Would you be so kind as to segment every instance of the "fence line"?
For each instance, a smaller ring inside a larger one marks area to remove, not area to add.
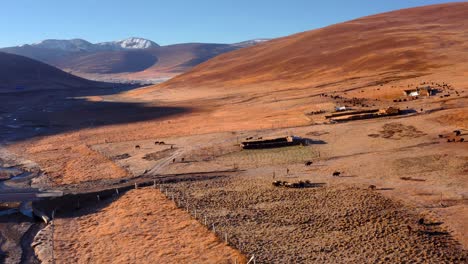
[[[178,208],[183,210],[187,212],[196,220],[205,226],[208,230],[212,229],[212,232],[217,236],[220,241],[224,241],[227,245],[236,248],[240,251],[242,251],[244,247],[240,238],[238,244],[240,245],[236,246],[229,242],[229,237],[228,232],[219,230],[216,229],[216,224],[211,222],[211,229],[209,223],[207,216],[202,214],[201,212],[197,214],[197,208],[195,202],[193,207],[194,207],[193,211],[190,210],[189,203],[189,199],[183,194],[179,197],[178,192],[175,192],[175,199],[174,197],[174,193],[170,192],[169,188],[164,188],[163,184],[159,184],[159,189],[161,194],[165,195],[166,199],[173,201]],[[251,263],[255,264],[255,255],[254,253],[246,264],[251,264]],[[236,264],[237,264],[237,257],[234,260]],[[199,218],[196,218],[198,214]],[[156,188],[156,185],[153,187]]]

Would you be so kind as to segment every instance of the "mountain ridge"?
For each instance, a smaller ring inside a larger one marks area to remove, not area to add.
[[[158,44],[150,40],[144,38],[134,37],[130,37],[125,39],[116,41],[100,42],[96,43],[92,43],[86,40],[78,38],[72,39],[46,39],[41,41],[37,43],[29,44],[25,44],[17,46],[3,48],[5,49],[9,49],[27,47],[27,46],[36,48],[58,50],[71,52],[90,51],[95,51],[135,49],[146,49],[159,47]]]
[[[231,44],[203,43],[184,43],[162,46],[148,39],[132,37],[118,41],[92,43],[83,39],[55,40],[51,39],[32,44],[3,48],[0,51],[28,57],[51,65],[83,77],[100,80],[112,78],[131,80],[147,80],[161,77],[169,78],[184,72],[199,64],[220,54],[255,45],[265,42],[268,39],[257,39]]]

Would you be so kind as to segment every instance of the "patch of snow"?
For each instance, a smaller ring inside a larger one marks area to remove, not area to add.
[[[160,46],[155,43],[149,40],[145,39],[132,37],[118,42],[122,48],[133,49],[145,49]]]
[[[249,40],[237,43],[231,44],[234,46],[245,47],[252,46],[265,42],[269,41],[271,39],[251,39],[253,40]]]
[[[122,40],[110,42],[97,43],[96,45],[97,45],[114,49],[144,49],[158,47],[160,46],[156,43],[150,40],[144,39],[142,38],[133,37]]]

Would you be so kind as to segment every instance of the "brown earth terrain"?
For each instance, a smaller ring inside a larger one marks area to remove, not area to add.
[[[183,195],[215,224],[220,226],[218,237],[223,240],[223,230],[229,234],[229,244],[248,257],[255,253],[261,262],[279,260],[319,263],[328,262],[402,261],[419,263],[432,262],[466,262],[468,215],[467,191],[468,163],[468,81],[466,15],[468,3],[457,3],[404,10],[373,16],[291,36],[219,56],[164,84],[123,93],[103,92],[62,95],[49,104],[51,114],[37,116],[34,100],[5,95],[12,111],[3,108],[0,117],[9,122],[16,116],[15,126],[2,126],[0,132],[14,139],[5,149],[36,162],[52,181],[53,188],[65,188],[67,184],[94,184],[89,180],[124,179],[129,180],[143,174],[149,177],[172,174],[238,169],[240,174],[228,177],[164,185],[173,193]],[[106,234],[109,225],[116,229],[130,221],[141,222],[145,216],[135,213],[146,208],[134,205],[137,200],[146,199],[146,191],[137,191],[109,205],[109,211],[92,213],[82,216],[56,218],[63,229],[78,230],[83,222],[83,233],[62,235],[69,241],[78,238],[88,241],[71,245],[77,261],[86,261],[87,257],[105,260],[124,245],[118,243],[110,250],[104,249],[105,244],[87,254],[88,248],[101,242],[92,238],[90,232]],[[313,140],[311,145],[265,150],[241,150],[238,143],[249,137],[268,137],[295,135]],[[402,110],[402,115],[338,123],[331,122],[324,116],[335,111],[337,105],[359,110],[377,109],[392,106]],[[277,189],[270,184],[277,179],[289,181],[308,180],[321,186],[309,189]],[[403,96],[403,89],[429,86],[437,90],[434,96],[413,98]],[[158,254],[147,238],[141,246],[131,242],[125,251],[150,252],[155,259]],[[184,223],[189,215],[174,206],[160,214],[171,213],[171,224]],[[190,238],[192,253],[184,252],[184,261],[200,257],[196,239]],[[128,219],[115,219],[114,212],[135,212]],[[457,142],[446,142],[455,137],[454,130],[461,130]],[[153,190],[147,197],[162,199],[159,193]],[[123,260],[133,257],[129,253],[118,256]],[[104,222],[86,221],[99,218],[100,213]],[[334,171],[342,172],[340,177],[332,177]],[[59,244],[62,237],[53,237]],[[376,190],[367,190],[371,184]],[[312,166],[303,165],[311,160]]]

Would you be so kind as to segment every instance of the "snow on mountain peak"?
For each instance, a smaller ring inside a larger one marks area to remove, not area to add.
[[[134,37],[133,37],[123,40],[115,42],[120,45],[120,47],[124,48],[125,49],[145,49],[154,47],[158,47],[159,45],[152,41],[146,39]]]
[[[272,39],[251,39],[253,40],[249,40],[232,44],[232,45],[240,47],[247,47],[256,45],[270,40]]]
[[[31,45],[40,48],[58,50],[66,51],[70,52],[87,51],[119,50],[126,49],[144,49],[156,47],[160,46],[153,41],[141,38],[132,37],[119,41],[105,42],[93,44],[89,42],[82,39],[74,39],[66,40],[50,39],[44,40],[38,43],[35,43]]]

